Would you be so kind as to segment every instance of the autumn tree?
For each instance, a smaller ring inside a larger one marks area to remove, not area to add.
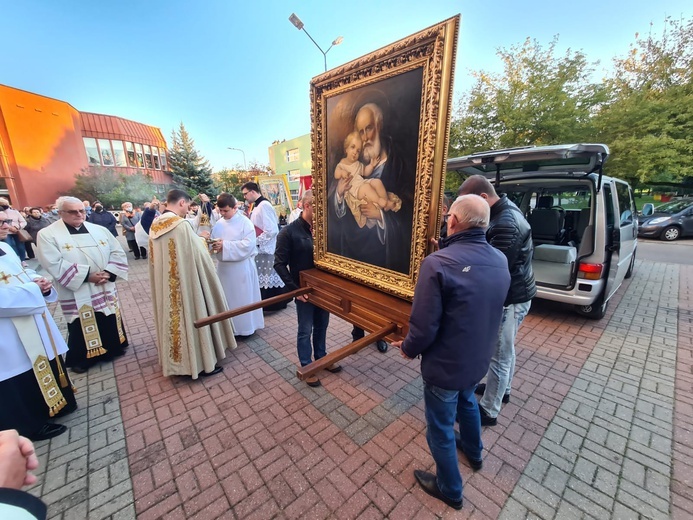
[[[607,84],[611,97],[596,118],[600,139],[611,147],[611,157],[607,165],[609,174],[629,180],[633,185],[642,182],[681,182],[693,177],[693,19],[678,21],[667,17],[661,35],[649,33],[645,38],[638,35],[625,56],[614,58],[614,71]]]
[[[168,152],[169,168],[173,175],[174,183],[179,187],[187,191],[192,195],[203,193],[212,195],[216,194],[212,177],[212,170],[207,160],[195,148],[193,139],[189,135],[181,121],[178,131],[172,131],[171,140],[171,145]]]

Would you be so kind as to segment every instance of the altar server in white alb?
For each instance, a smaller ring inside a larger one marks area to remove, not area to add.
[[[217,207],[222,218],[213,227],[211,237],[215,241],[212,246],[218,260],[217,271],[226,296],[229,308],[232,309],[259,302],[261,298],[257,269],[254,259],[258,253],[254,225],[243,213],[237,210],[237,202],[233,195],[222,193],[217,198]],[[239,336],[250,336],[258,329],[264,328],[264,320],[262,308],[232,318],[234,333]]]
[[[99,361],[105,361],[124,354],[128,343],[124,327],[115,283],[117,279],[127,280],[128,268],[126,255],[116,238],[104,227],[85,222],[85,210],[80,200],[73,197],[60,197],[56,202],[60,219],[38,233],[38,257],[43,268],[54,278],[62,312],[68,324],[68,342],[69,350],[65,363],[77,373],[82,373]]]
[[[65,426],[48,422],[49,417],[58,417],[74,411],[77,407],[72,387],[60,355],[67,351],[67,346],[46,306],[46,301],[55,301],[58,297],[49,280],[29,269],[23,268],[19,258],[9,244],[4,242],[12,222],[6,214],[0,211],[0,430],[15,429],[21,434],[34,440],[44,440],[60,434],[66,430]]]

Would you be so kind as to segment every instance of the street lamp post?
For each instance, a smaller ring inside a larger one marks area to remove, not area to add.
[[[233,150],[241,152],[243,154],[244,166],[244,167],[247,172],[247,165],[244,151],[242,149],[231,147],[226,147],[230,150]]]
[[[339,36],[333,41],[329,48],[325,52],[318,44],[310,35],[305,29],[302,21],[293,12],[288,20],[299,30],[302,30],[310,39],[320,51],[323,55],[324,59],[324,70],[327,71],[327,66],[326,57],[331,48],[342,43],[344,37]]]

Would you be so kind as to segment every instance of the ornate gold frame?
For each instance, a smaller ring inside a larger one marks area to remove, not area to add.
[[[411,300],[422,260],[431,250],[430,238],[438,237],[441,219],[440,211],[448,146],[452,95],[452,85],[459,19],[458,15],[314,78],[311,82],[312,153],[313,176],[315,245],[314,256],[317,267],[401,298]],[[327,100],[331,97],[411,71],[420,67],[423,75],[417,148],[415,192],[413,196],[413,216],[409,272],[405,274],[335,254],[327,251],[328,222],[327,215],[328,194],[327,141]]]

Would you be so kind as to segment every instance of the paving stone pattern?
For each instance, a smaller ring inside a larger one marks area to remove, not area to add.
[[[37,445],[43,470],[33,492],[48,502],[50,518],[174,519],[365,518],[685,518],[692,509],[693,437],[691,285],[693,269],[639,261],[635,277],[616,295],[605,320],[588,321],[553,303],[536,301],[519,334],[516,371],[510,403],[503,407],[497,426],[484,429],[484,469],[473,474],[463,457],[459,461],[465,484],[463,511],[454,511],[423,493],[414,482],[413,469],[435,469],[426,443],[421,380],[418,362],[405,362],[394,348],[382,355],[373,345],[343,361],[344,372],[320,374],[322,387],[312,389],[296,378],[295,306],[266,316],[266,327],[227,353],[223,374],[195,381],[184,377],[164,378],[158,365],[146,262],[131,260],[130,280],[119,285],[131,348],[125,356],[74,378],[80,410],[65,420],[70,433]],[[351,325],[332,316],[328,333],[328,351],[350,342]]]
[[[499,517],[510,519],[535,515],[541,518],[670,518],[669,494],[671,469],[678,310],[678,266],[648,263],[639,266],[636,283],[631,284],[546,431]]]

